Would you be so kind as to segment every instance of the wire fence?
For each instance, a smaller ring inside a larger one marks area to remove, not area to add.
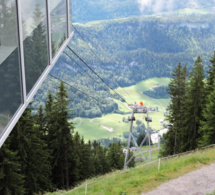
[[[132,169],[133,170],[138,168],[147,166],[157,162],[158,164],[158,170],[160,170],[161,165],[161,161],[180,156],[191,153],[198,151],[204,150],[207,149],[214,147],[215,147],[215,144],[214,144],[212,145],[211,145],[204,147],[189,151],[173,155],[172,155],[165,157],[159,158],[153,161],[145,163],[143,163],[140,165],[133,168]],[[70,193],[71,194],[77,190],[83,188],[84,194],[87,195],[88,187],[93,184],[101,181],[108,178],[113,176],[112,174],[108,176],[107,177],[96,180],[89,183],[85,183],[85,184],[78,187],[73,188],[73,189],[66,192],[62,193],[62,195],[66,195]],[[117,175],[123,174],[130,171],[131,169],[125,169],[127,170],[123,170],[117,171]]]

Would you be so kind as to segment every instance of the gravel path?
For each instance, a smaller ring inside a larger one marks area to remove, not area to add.
[[[76,124],[76,128],[77,127],[79,126],[83,123],[82,118],[78,117],[73,120],[74,123],[77,119],[81,119],[80,120],[79,124]]]
[[[91,123],[95,124],[100,126],[106,130],[110,131],[108,132],[113,132],[115,130],[111,127],[104,126],[98,123],[97,123],[93,121],[97,118],[93,119],[91,119],[90,122]]]
[[[150,192],[141,195],[192,195],[204,195],[208,193],[213,193],[215,190],[215,164],[210,164],[212,165],[202,167],[198,170],[189,173],[176,179],[170,181],[159,186],[154,190]]]

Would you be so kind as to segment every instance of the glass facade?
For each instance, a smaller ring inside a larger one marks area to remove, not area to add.
[[[50,4],[51,6],[51,29],[52,35],[51,33],[52,47],[52,56],[54,57],[56,53],[56,51],[60,48],[62,44],[65,40],[67,36],[67,11],[66,13],[67,7],[66,3],[67,4],[66,0],[55,0]]]
[[[48,64],[48,56],[47,25],[46,0],[28,0],[28,2],[26,5],[26,0],[21,0],[22,14],[22,29],[23,35],[24,55],[25,67],[26,89],[28,94],[36,82],[46,68]]]
[[[0,0],[0,89],[1,93],[0,98],[0,148],[28,105],[44,79],[54,65],[60,53],[65,47],[72,35],[67,36],[71,26],[69,25],[68,18],[71,18],[71,11],[67,5],[71,4],[70,0]]]
[[[17,28],[16,9],[16,5],[15,0],[1,0],[0,3],[0,93],[1,91],[0,100],[0,136],[1,136],[7,125],[10,121],[12,117],[17,110],[20,106],[22,102],[21,95],[21,85],[20,81],[21,81],[20,69],[18,45],[18,33]]]

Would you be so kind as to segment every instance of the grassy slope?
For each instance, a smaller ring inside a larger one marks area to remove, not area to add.
[[[157,106],[160,108],[162,108],[159,103],[155,100],[149,97],[142,94],[142,92],[154,86],[156,86],[156,84],[160,83],[164,86],[167,86],[170,80],[169,78],[153,78],[140,82],[137,84],[129,87],[123,88],[118,88],[116,91],[119,93],[124,95],[124,97],[128,103],[134,103],[134,101],[138,102],[140,101],[144,101],[144,104],[147,106]],[[162,100],[163,102],[166,100]],[[168,101],[167,99],[166,101]]]
[[[215,158],[215,148],[205,150],[196,152],[166,160],[161,160],[161,168],[158,172],[158,166],[157,162],[147,166],[139,167],[135,169],[131,169],[126,172],[119,171],[115,172],[96,178],[91,179],[86,181],[83,185],[86,183],[90,183],[96,180],[100,181],[90,185],[89,184],[87,190],[87,194],[104,195],[121,194],[124,192],[129,195],[134,194],[141,194],[142,192],[146,192],[151,190],[156,187],[162,183],[178,177],[194,170],[198,169],[203,166],[214,162]],[[69,195],[84,194],[85,190],[82,186],[82,188],[76,190],[72,192],[64,192],[50,193],[47,195],[56,195],[65,194]]]
[[[78,127],[76,129],[80,134],[84,136],[85,140],[85,141],[90,140],[98,139],[106,137],[111,137],[111,133],[104,129],[98,125],[91,123],[90,122],[91,119],[87,119],[83,118],[83,123]]]
[[[143,101],[146,106],[159,107],[160,112],[154,112],[150,113],[150,117],[152,117],[153,121],[151,124],[151,128],[158,130],[163,128],[161,124],[159,124],[159,120],[164,118],[164,108],[166,108],[170,100],[166,99],[160,99],[156,100],[142,94],[141,92],[150,88],[154,86],[159,83],[165,86],[167,86],[169,82],[169,78],[153,78],[141,82],[135,85],[129,87],[123,88],[118,88],[117,91],[120,94],[122,94],[128,103],[132,103],[136,102]],[[94,122],[106,126],[114,128],[114,132],[109,132],[97,124],[90,123],[91,119],[83,119],[83,123],[75,129],[82,135],[83,135],[86,141],[90,139],[91,140],[103,138],[108,138],[114,137],[123,138],[123,132],[128,131],[129,129],[129,123],[123,123],[122,121],[123,117],[127,118],[130,114],[121,115],[123,114],[109,114],[99,118],[95,119]],[[118,104],[121,111],[128,112],[130,111],[125,104],[117,100],[115,100]],[[137,120],[144,121],[145,125],[147,125],[143,119],[145,115],[139,114],[135,116]]]

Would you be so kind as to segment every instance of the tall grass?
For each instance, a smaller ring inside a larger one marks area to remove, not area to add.
[[[215,158],[215,148],[210,149],[202,150],[196,152],[164,160],[161,160],[160,170],[158,170],[158,162],[155,162],[146,166],[142,166],[124,171],[119,171],[113,172],[104,176],[85,181],[82,185],[89,184],[87,187],[87,194],[100,195],[113,195],[140,194],[151,190],[156,187],[162,183],[178,177],[187,173],[194,170],[198,169],[203,166],[214,162]],[[78,195],[85,194],[85,187],[82,187],[73,191],[64,191],[47,194],[50,195],[58,195],[62,194],[69,195]],[[97,180],[99,180],[97,183],[91,183]]]

